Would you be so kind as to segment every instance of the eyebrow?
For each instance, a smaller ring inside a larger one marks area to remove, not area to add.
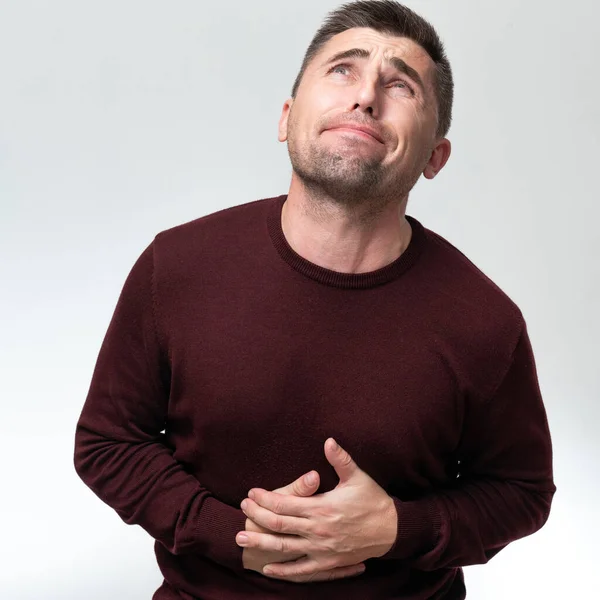
[[[419,74],[414,68],[409,65],[402,59],[395,56],[393,56],[385,59],[385,62],[393,66],[395,70],[406,75],[416,82],[421,89],[424,94],[425,92],[425,86]],[[352,58],[368,59],[372,56],[368,50],[361,48],[354,48],[343,51],[337,53],[331,57],[322,65],[323,67],[342,60]]]

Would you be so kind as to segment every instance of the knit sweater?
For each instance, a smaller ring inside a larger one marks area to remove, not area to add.
[[[303,258],[287,243],[280,220],[285,195],[231,207],[158,233],[141,254],[126,279],[98,355],[89,391],[76,427],[74,460],[77,473],[99,498],[113,508],[125,523],[141,525],[155,540],[155,556],[165,580],[153,599],[245,600],[249,599],[461,600],[466,596],[462,566],[485,563],[512,541],[534,533],[547,521],[554,492],[551,439],[526,323],[517,305],[450,243],[408,215],[413,238],[398,259],[375,271],[351,274],[328,270]],[[314,468],[321,475],[320,494],[335,488],[339,480],[324,454],[323,443],[331,435],[393,499],[398,517],[397,541],[387,555],[366,560],[366,572],[354,578],[317,583],[278,581],[242,567],[242,549],[234,539],[246,522],[239,505],[252,487],[276,490]]]

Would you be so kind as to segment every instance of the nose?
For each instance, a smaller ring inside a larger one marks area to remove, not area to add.
[[[372,117],[377,118],[379,109],[378,104],[379,103],[377,85],[378,77],[372,77],[370,78],[364,78],[356,89],[356,95],[353,109],[368,113]]]

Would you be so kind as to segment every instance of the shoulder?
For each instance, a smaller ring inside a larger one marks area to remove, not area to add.
[[[428,241],[426,259],[429,285],[435,287],[436,293],[442,296],[445,300],[475,315],[488,316],[491,312],[497,318],[520,321],[522,317],[520,309],[510,296],[463,252],[441,235],[427,228],[423,228]]]
[[[469,358],[477,368],[470,369],[474,379],[479,381],[480,387],[486,387],[496,379],[498,374],[510,360],[525,327],[525,321],[522,311],[512,298],[457,247],[438,233],[425,229],[428,242],[422,272],[432,326],[436,328],[439,338],[445,346],[458,355]]]
[[[155,268],[164,275],[168,272],[170,277],[177,277],[178,272],[184,273],[201,259],[205,264],[212,259],[221,258],[228,252],[235,253],[244,240],[250,238],[265,217],[268,199],[261,199],[225,208],[192,220],[161,231],[154,238],[153,243]]]
[[[223,241],[223,236],[235,235],[238,227],[249,227],[252,223],[253,219],[260,218],[264,212],[265,204],[269,199],[260,199],[238,205],[228,207],[164,230],[158,233],[155,238],[155,247],[161,250],[168,250],[172,248],[195,246],[207,239],[211,240],[215,236],[219,236]]]

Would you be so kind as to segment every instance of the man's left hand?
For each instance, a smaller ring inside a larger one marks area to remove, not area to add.
[[[329,438],[325,443],[325,454],[328,461],[334,468],[340,480],[336,488],[328,492],[307,497],[284,495],[258,488],[253,488],[243,503],[242,510],[247,517],[259,525],[276,533],[270,534],[245,531],[249,542],[243,547],[254,547],[262,550],[307,555],[295,561],[266,565],[262,572],[269,577],[285,579],[290,576],[314,574],[334,568],[358,564],[367,559],[382,556],[392,548],[397,536],[397,513],[391,497],[371,477],[361,470],[348,453]]]

